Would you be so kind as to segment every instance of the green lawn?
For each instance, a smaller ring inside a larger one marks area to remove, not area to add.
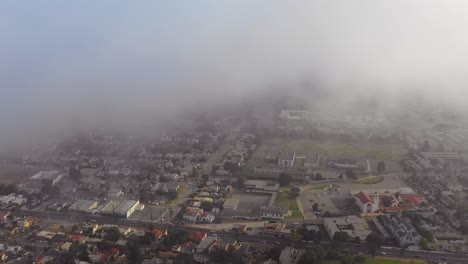
[[[276,137],[271,137],[264,140],[262,144],[268,146],[277,146],[283,151],[294,152],[299,153],[304,155],[310,153],[319,153],[320,155],[335,156],[344,156],[362,159],[391,160],[400,160],[407,156],[408,150],[401,144],[388,144],[366,143],[353,144],[335,143],[324,143],[308,139],[292,139]]]
[[[354,183],[365,184],[375,184],[383,181],[384,179],[384,177],[382,176],[373,176],[369,177],[363,178],[354,182]]]
[[[286,217],[286,219],[302,219],[303,216],[299,209],[298,205],[297,204],[296,199],[292,198],[289,197],[289,191],[284,191],[282,192],[278,192],[277,197],[276,195],[275,203],[280,204],[287,205],[289,206],[289,210],[293,212],[292,213],[291,216]]]

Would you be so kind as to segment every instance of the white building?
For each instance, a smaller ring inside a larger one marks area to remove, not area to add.
[[[357,204],[361,209],[362,213],[373,213],[378,211],[379,209],[379,198],[378,194],[369,195],[369,194],[363,192],[359,192],[353,196]]]
[[[191,209],[187,209],[187,210],[183,216],[184,221],[189,222],[196,222],[199,218],[202,213],[203,213],[203,209],[195,208]]]
[[[200,218],[202,222],[205,222],[210,223],[214,221],[215,219],[215,218],[214,214],[212,214],[208,212],[204,212],[201,216],[201,218]]]
[[[64,173],[60,173],[59,171],[41,171],[36,174],[30,177],[30,180],[35,181],[40,181],[44,179],[50,180],[52,183],[52,185],[56,185],[58,182],[62,180],[65,175]]]
[[[283,219],[287,216],[291,214],[291,211],[288,210],[288,208],[277,206],[261,206],[258,211],[261,217],[264,218],[279,219]]]
[[[295,156],[296,156],[295,152],[288,152],[286,153],[282,153],[279,155],[278,162],[278,166],[285,167],[292,167],[294,164]]]

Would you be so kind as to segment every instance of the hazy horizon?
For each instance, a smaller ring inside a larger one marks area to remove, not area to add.
[[[1,141],[53,132],[74,125],[102,124],[119,126],[138,124],[138,120],[157,120],[177,111],[213,104],[234,103],[266,91],[271,87],[290,89],[309,81],[311,104],[321,99],[314,95],[314,88],[327,92],[326,101],[339,105],[356,100],[375,100],[381,109],[398,108],[414,98],[413,104],[424,102],[466,113],[464,98],[468,93],[465,87],[468,83],[468,19],[465,14],[468,3],[459,1],[401,1],[327,1],[280,1],[208,1],[163,3],[155,1],[126,2],[104,1],[79,2],[41,1],[30,2],[4,1],[0,3],[0,23],[2,43],[0,47],[0,83],[2,94],[0,101]]]

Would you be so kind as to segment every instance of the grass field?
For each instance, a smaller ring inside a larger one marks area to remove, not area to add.
[[[408,263],[423,264],[428,262],[420,260],[400,259],[393,259],[387,258],[389,259],[370,258],[366,258],[366,260],[363,264],[404,264]],[[339,264],[342,262],[338,260],[326,260],[321,262],[321,264]]]
[[[289,210],[293,213],[289,216],[285,218],[287,219],[302,219],[303,216],[299,209],[298,205],[297,204],[296,199],[292,198],[289,197],[289,193],[288,191],[284,191],[278,193],[275,200],[275,203],[289,206]]]
[[[383,181],[384,179],[384,177],[382,176],[373,176],[369,177],[363,178],[354,182],[354,183],[365,184],[375,184]]]
[[[392,160],[400,160],[407,156],[408,151],[403,145],[399,144],[355,143],[357,144],[331,143],[324,143],[307,139],[288,139],[277,137],[265,138],[262,144],[266,146],[278,147],[282,151],[299,153],[304,155],[310,153],[318,153],[322,155],[332,156],[343,156],[361,159]]]

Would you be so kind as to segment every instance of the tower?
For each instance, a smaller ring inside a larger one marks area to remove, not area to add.
[[[375,194],[374,192],[373,201],[372,212],[374,212],[378,211],[379,207],[379,196],[377,192]]]

